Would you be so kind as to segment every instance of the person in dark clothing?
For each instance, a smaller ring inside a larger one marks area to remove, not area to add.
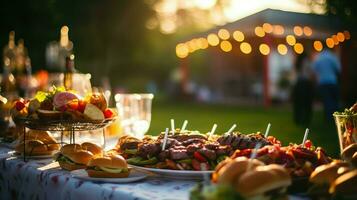
[[[308,56],[304,52],[296,57],[295,68],[296,78],[292,93],[293,107],[293,115],[295,124],[301,126],[306,127],[310,124],[312,116],[312,107],[314,94],[313,83],[313,74],[310,65],[310,60]]]

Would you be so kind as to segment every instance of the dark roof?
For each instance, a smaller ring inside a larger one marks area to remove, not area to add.
[[[299,13],[279,10],[273,9],[266,9],[231,23],[221,26],[219,26],[205,32],[193,35],[189,38],[198,37],[204,37],[210,33],[217,33],[219,29],[226,29],[231,32],[236,30],[240,30],[244,32],[249,32],[253,33],[255,26],[262,26],[263,23],[269,23],[273,25],[281,25],[285,28],[292,28],[297,25],[302,26],[309,26],[315,31],[325,34],[334,34],[337,32],[342,30],[341,24],[337,18],[328,16],[315,14],[311,13]]]

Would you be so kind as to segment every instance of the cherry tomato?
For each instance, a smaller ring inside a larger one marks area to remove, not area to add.
[[[312,143],[311,140],[306,140],[304,145],[305,145],[306,148],[310,149],[312,147]]]
[[[18,102],[17,100],[15,106],[18,111],[21,111],[24,107],[25,109],[25,103],[24,102],[19,100]]]
[[[204,157],[199,153],[197,151],[193,153],[195,154],[193,155],[195,159],[196,159],[201,162],[206,162],[207,161],[205,157]]]
[[[112,110],[107,108],[104,112],[104,114],[105,118],[109,118],[113,117],[113,111]]]
[[[86,105],[86,101],[80,100],[78,102],[78,108],[77,109],[78,111],[83,113],[85,109]]]
[[[69,102],[68,102],[67,106],[69,106],[67,107],[73,110],[78,110],[79,104],[78,100],[73,100]]]

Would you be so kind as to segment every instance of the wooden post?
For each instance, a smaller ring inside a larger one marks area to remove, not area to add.
[[[269,70],[269,54],[265,56],[263,54],[263,103],[265,108],[270,107],[271,105],[271,100],[269,88],[270,83]],[[268,45],[270,49],[270,54],[272,51],[271,39],[269,36],[265,36],[264,38],[264,42]]]
[[[188,58],[186,57],[182,59],[181,58],[180,64],[180,68],[181,84],[181,90],[183,95],[186,95],[187,93],[188,79]]]

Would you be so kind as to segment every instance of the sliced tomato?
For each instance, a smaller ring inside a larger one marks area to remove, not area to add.
[[[73,110],[78,110],[79,105],[79,101],[76,99],[74,100],[73,100],[67,103],[68,108],[72,109]]]
[[[104,114],[105,118],[109,118],[113,117],[113,113],[114,114],[112,110],[108,108],[104,111]]]
[[[77,110],[82,113],[84,112],[87,102],[83,100],[79,100],[78,102],[78,106]]]
[[[193,157],[194,155],[194,158],[201,162],[205,162],[208,160],[198,152],[196,152],[198,151],[194,152]]]

